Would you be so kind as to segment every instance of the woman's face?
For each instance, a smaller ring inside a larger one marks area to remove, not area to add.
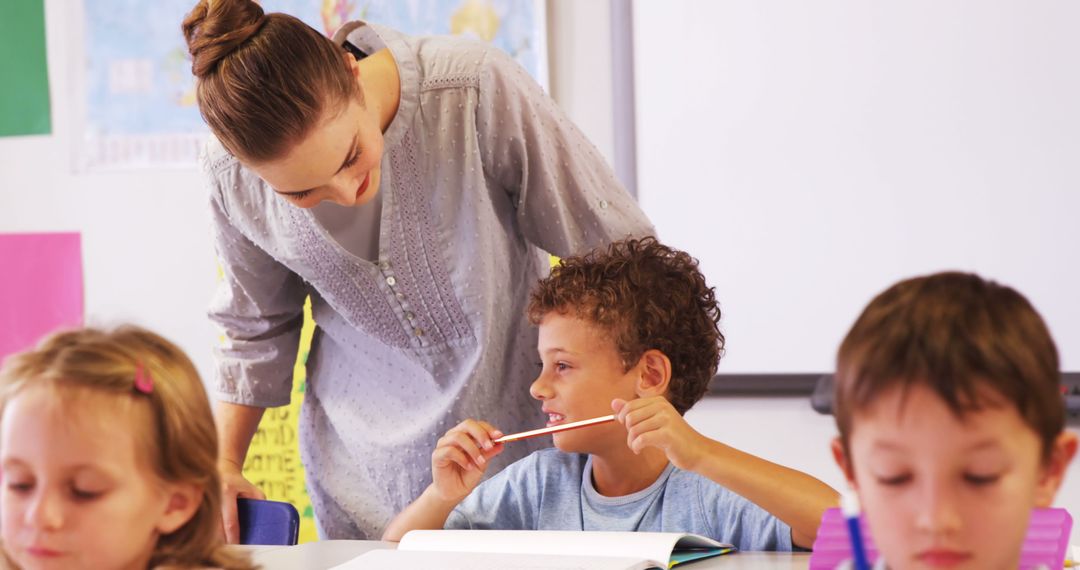
[[[378,119],[371,106],[365,106],[354,100],[343,109],[335,107],[325,114],[318,127],[296,145],[281,159],[248,165],[257,175],[268,183],[279,196],[302,208],[310,208],[325,200],[344,206],[360,206],[372,200],[378,191],[380,180],[380,164],[383,152],[383,138]]]

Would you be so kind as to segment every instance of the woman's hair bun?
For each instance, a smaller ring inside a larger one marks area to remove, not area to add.
[[[192,72],[198,78],[202,78],[214,72],[220,61],[229,55],[239,46],[259,32],[267,18],[261,6],[252,0],[199,0],[198,4],[185,18],[182,24],[182,28],[192,59]]]

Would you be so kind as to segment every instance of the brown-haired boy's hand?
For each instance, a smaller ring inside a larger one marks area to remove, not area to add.
[[[486,422],[469,419],[462,422],[447,432],[438,442],[432,456],[432,466],[433,488],[441,499],[451,501],[460,501],[478,485],[488,464],[488,460],[502,452],[504,448],[504,444],[496,444],[492,440],[503,436],[501,432]]]
[[[408,531],[420,529],[439,529],[443,528],[451,512],[479,483],[490,459],[503,451],[503,444],[495,444],[492,440],[501,437],[502,433],[486,422],[469,419],[462,422],[447,432],[438,442],[432,454],[432,482],[421,495],[390,521],[383,535],[383,541],[400,541]]]
[[[683,470],[694,471],[696,461],[706,452],[710,440],[692,428],[664,396],[655,396],[627,401],[620,399],[612,400],[612,407],[618,421],[624,425],[628,432],[627,444],[635,453],[639,453],[646,447],[655,447],[664,451],[671,463]]]

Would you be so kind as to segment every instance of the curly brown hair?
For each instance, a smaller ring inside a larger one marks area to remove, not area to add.
[[[672,374],[667,397],[681,415],[703,396],[722,356],[725,339],[719,328],[721,314],[713,288],[708,286],[698,267],[698,261],[686,253],[663,245],[654,237],[621,240],[586,254],[562,259],[549,276],[539,282],[531,294],[528,315],[533,325],[539,325],[545,315],[553,312],[585,319],[607,331],[615,343],[625,370],[632,368],[647,350],[658,349],[671,360]]]

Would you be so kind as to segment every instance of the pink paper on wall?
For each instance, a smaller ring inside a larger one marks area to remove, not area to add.
[[[83,323],[84,303],[80,233],[41,233],[37,234],[0,234],[0,362],[10,354],[32,347],[45,334],[59,328],[78,326]]]

